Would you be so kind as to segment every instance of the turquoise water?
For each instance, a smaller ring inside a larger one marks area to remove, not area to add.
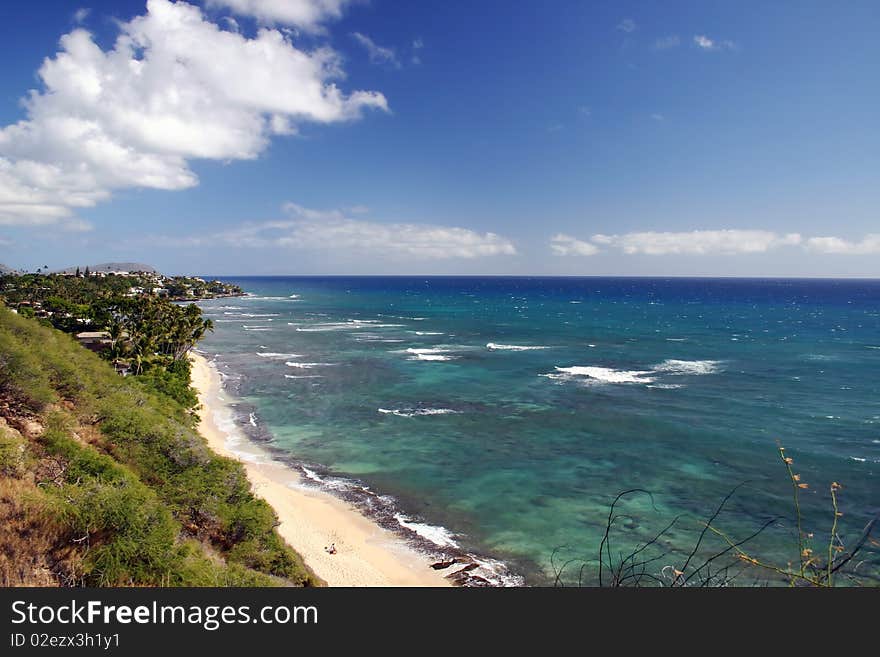
[[[661,580],[663,566],[681,564],[705,518],[732,487],[745,481],[716,523],[736,539],[747,537],[765,521],[780,515],[753,543],[755,552],[783,564],[795,558],[790,484],[776,449],[779,440],[809,488],[802,491],[805,530],[815,531],[818,552],[831,524],[829,482],[841,482],[841,538],[851,543],[880,507],[880,281],[444,278],[234,278],[251,296],[202,303],[217,329],[203,344],[243,403],[240,419],[245,427],[306,468],[307,474],[346,495],[369,489],[361,505],[388,523],[416,530],[426,547],[459,550],[494,559],[480,572],[492,582],[552,582],[551,554],[559,547],[555,560],[573,560],[562,580],[596,583],[596,557],[611,502],[619,491],[638,487],[654,494],[629,496],[620,507],[626,516],[614,524],[614,555],[649,539],[677,515],[683,516],[655,547],[669,553],[646,567]],[[771,579],[766,572],[746,571],[741,581]],[[722,544],[714,537],[705,544],[706,555]]]

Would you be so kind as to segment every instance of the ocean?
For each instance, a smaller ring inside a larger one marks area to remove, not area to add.
[[[839,537],[849,547],[880,508],[880,281],[855,280],[437,277],[220,277],[242,286],[249,296],[201,302],[216,329],[199,347],[219,368],[228,390],[238,399],[238,421],[253,439],[264,442],[316,485],[332,490],[436,555],[473,554],[481,565],[474,573],[491,584],[598,584],[598,555],[615,495],[636,488],[618,502],[607,554],[615,564],[646,543],[635,559],[642,584],[667,582],[684,563],[706,521],[727,494],[739,486],[711,525],[736,542],[768,526],[742,549],[781,566],[798,559],[792,484],[777,448],[781,444],[805,488],[798,488],[804,531],[813,533],[813,550],[826,555],[833,514],[828,486],[839,481]],[[710,582],[721,583],[742,570],[734,583],[780,584],[771,571],[744,567],[732,550],[710,563]],[[708,531],[692,562],[699,563],[729,547],[717,533]],[[878,571],[876,555],[862,569]]]

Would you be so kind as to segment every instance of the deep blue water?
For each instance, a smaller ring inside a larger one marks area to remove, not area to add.
[[[815,532],[815,550],[826,550],[831,519],[829,482],[841,482],[841,538],[850,543],[880,506],[880,281],[706,279],[333,277],[224,278],[240,285],[253,296],[202,303],[217,329],[203,344],[246,405],[245,422],[333,485],[328,475],[354,480],[391,499],[402,521],[438,542],[453,541],[463,550],[499,559],[532,584],[548,583],[554,547],[560,559],[582,559],[568,568],[571,578],[595,582],[595,559],[612,498],[623,489],[643,488],[655,497],[633,496],[620,507],[627,515],[615,525],[614,552],[647,540],[679,513],[684,516],[658,544],[671,553],[647,566],[659,578],[664,565],[679,567],[704,519],[731,488],[746,481],[715,524],[738,540],[752,533],[765,519],[782,516],[752,543],[756,552],[783,565],[798,556],[792,526],[792,487],[776,448],[781,442],[808,488],[801,491],[805,530]],[[722,545],[711,537],[705,549]]]

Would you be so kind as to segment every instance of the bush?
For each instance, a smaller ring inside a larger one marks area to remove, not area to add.
[[[140,377],[119,377],[112,367],[65,335],[0,308],[0,395],[40,415],[45,430],[36,447],[53,464],[49,484],[32,492],[46,523],[57,523],[59,549],[76,552],[82,559],[75,581],[92,585],[273,585],[281,583],[307,585],[318,583],[275,531],[276,517],[270,506],[254,497],[242,465],[209,451],[204,439],[195,431],[191,411],[195,396],[188,384],[189,362]],[[27,466],[20,456],[22,442],[0,433],[0,473],[17,472]],[[78,437],[74,432],[87,434],[89,442]]]

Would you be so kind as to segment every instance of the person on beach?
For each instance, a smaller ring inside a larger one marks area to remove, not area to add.
[[[329,547],[325,547],[325,549],[330,555],[336,554],[336,548],[335,543],[331,543]]]

